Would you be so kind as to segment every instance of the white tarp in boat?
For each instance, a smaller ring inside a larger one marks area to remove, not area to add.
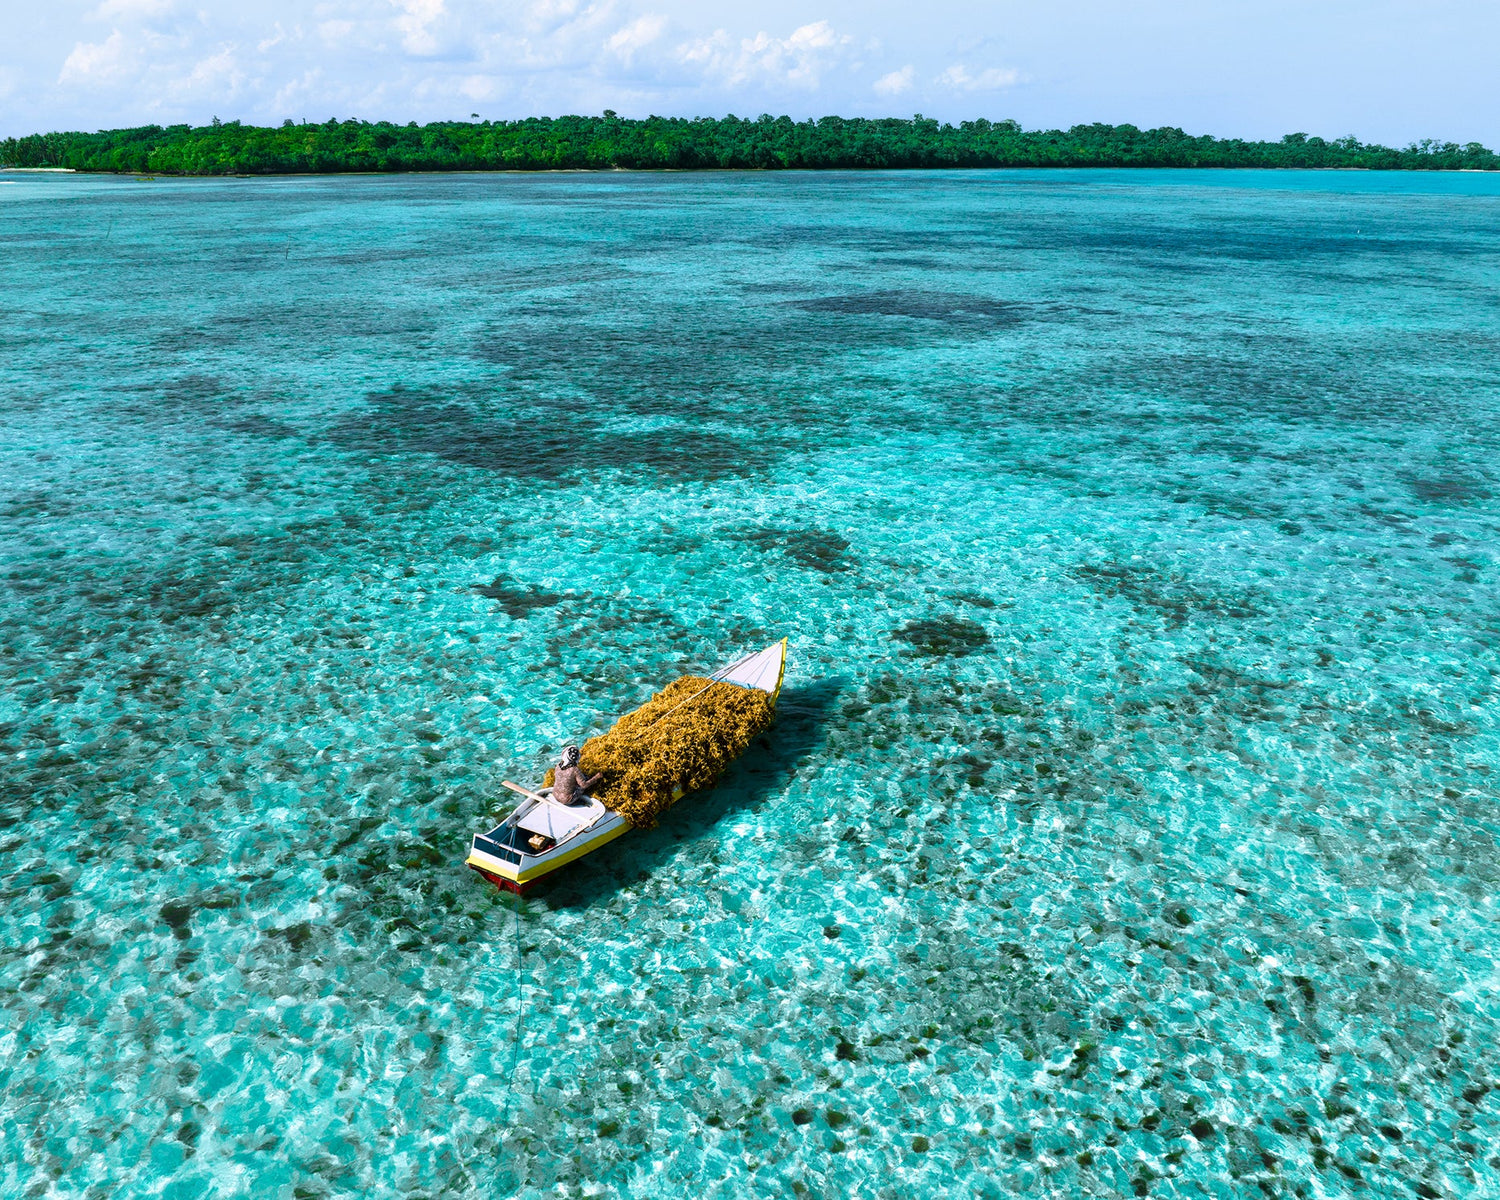
[[[568,806],[553,802],[538,803],[517,821],[517,825],[525,831],[544,835],[556,842],[561,842],[585,825],[591,822],[603,809],[603,804],[594,799],[589,805]]]

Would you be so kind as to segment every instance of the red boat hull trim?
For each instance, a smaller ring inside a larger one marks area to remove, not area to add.
[[[476,866],[470,867],[490,882],[502,889],[518,895],[523,895],[538,883],[541,879],[533,880],[519,884]]]

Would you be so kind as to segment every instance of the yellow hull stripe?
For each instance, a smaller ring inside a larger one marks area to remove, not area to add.
[[[491,856],[483,856],[471,850],[470,854],[465,861],[465,865],[498,875],[515,882],[516,880],[514,870],[511,865]]]
[[[489,856],[480,857],[472,851],[465,864],[480,868],[519,884],[530,882],[609,843],[629,830],[631,826],[623,822],[613,830],[590,841],[585,844],[566,853],[518,872],[513,865]]]
[[[632,827],[623,821],[616,829],[592,841],[557,858],[536,865],[520,873],[516,878],[518,882],[524,883],[542,876],[563,865],[587,854],[612,841],[626,832]]]

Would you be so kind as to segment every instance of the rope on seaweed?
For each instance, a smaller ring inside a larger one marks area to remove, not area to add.
[[[628,735],[634,740],[679,708],[711,689],[716,683],[724,681],[728,674],[753,655],[747,654],[706,677],[710,680],[706,686],[680,702],[648,723]]]
[[[638,737],[681,707],[711,689],[716,683],[725,681],[720,676],[726,676],[731,671],[740,665],[750,656],[747,655],[708,676],[709,682],[706,686],[680,702],[633,733],[631,737]]]

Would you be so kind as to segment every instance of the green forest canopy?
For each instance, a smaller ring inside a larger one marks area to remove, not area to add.
[[[795,122],[788,117],[624,119],[608,111],[601,116],[397,125],[352,120],[259,127],[230,122],[195,128],[186,125],[34,135],[0,141],[0,164],[17,167],[64,167],[85,171],[196,175],[486,170],[1044,167],[1212,167],[1421,169],[1500,169],[1500,156],[1481,145],[1426,141],[1401,149],[1363,144],[1351,136],[1330,141],[1294,132],[1273,143],[1188,135],[1176,127],[1142,130],[1130,125],[1083,124],[1066,130],[1025,130],[1014,121],[973,120],[954,125],[923,117],[874,119],[829,117]]]

